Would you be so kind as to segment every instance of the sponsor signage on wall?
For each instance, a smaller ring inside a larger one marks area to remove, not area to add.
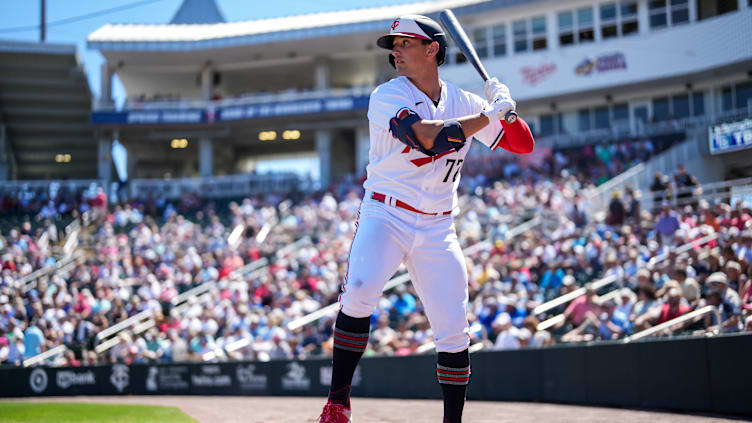
[[[313,99],[255,104],[227,106],[218,107],[212,104],[202,109],[170,110],[161,109],[147,110],[127,110],[119,112],[92,112],[92,123],[98,124],[186,124],[244,120],[285,116],[315,114],[367,109],[370,96],[352,96],[320,99]]]
[[[627,63],[624,53],[619,52],[600,55],[594,58],[586,57],[575,67],[575,74],[579,76],[586,76],[619,70],[627,70]]]
[[[709,149],[711,154],[720,154],[745,149],[752,147],[752,119],[748,119],[737,122],[720,124],[709,127]]]
[[[147,374],[145,384],[145,389],[149,392],[172,391],[188,391],[190,387],[190,369],[186,366],[150,366],[147,370]]]

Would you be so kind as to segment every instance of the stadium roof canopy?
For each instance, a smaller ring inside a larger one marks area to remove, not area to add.
[[[481,13],[485,11],[528,3],[533,3],[542,0],[450,0],[428,1],[392,6],[359,9],[237,22],[225,22],[213,0],[186,0],[174,17],[171,24],[158,25],[124,24],[108,24],[91,33],[87,39],[89,47],[107,51],[178,51],[212,49],[344,35],[362,32],[383,31],[387,24],[397,16],[407,14],[433,15],[447,8],[453,9],[457,15]]]

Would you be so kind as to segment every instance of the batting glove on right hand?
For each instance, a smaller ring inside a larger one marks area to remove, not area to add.
[[[481,113],[489,118],[490,121],[498,121],[505,120],[507,113],[516,109],[516,102],[509,97],[501,97],[496,99],[492,102],[483,108]]]
[[[511,99],[510,89],[504,84],[495,77],[489,79],[485,82],[485,86],[484,90],[485,96],[488,102],[491,103],[497,98],[502,97]]]

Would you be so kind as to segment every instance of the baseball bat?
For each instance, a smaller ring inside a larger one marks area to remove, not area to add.
[[[488,80],[489,76],[478,56],[471,42],[460,24],[453,13],[450,9],[446,9],[440,13],[440,20],[451,37],[455,42],[460,50],[480,75],[484,82]],[[515,122],[518,116],[516,112],[512,110],[505,115],[505,119],[507,123],[511,124]]]

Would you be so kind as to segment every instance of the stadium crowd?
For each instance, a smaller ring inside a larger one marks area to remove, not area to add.
[[[287,324],[336,301],[344,275],[362,192],[358,183],[346,180],[323,193],[266,196],[226,202],[204,201],[190,194],[173,203],[164,198],[142,198],[110,205],[103,190],[88,195],[59,191],[55,197],[4,195],[3,213],[33,213],[36,219],[4,230],[0,239],[0,363],[13,366],[59,344],[69,347],[55,359],[58,366],[121,362],[297,358],[331,354],[333,314],[291,331]],[[717,306],[721,320],[710,314],[686,323],[681,331],[692,332],[752,330],[752,213],[746,205],[673,194],[680,188],[698,185],[682,168],[672,178],[659,175],[661,183],[647,199],[631,188],[614,195],[604,215],[589,213],[588,194],[595,185],[659,150],[649,140],[554,153],[526,168],[505,159],[480,161],[461,183],[460,212],[455,217],[460,243],[466,248],[470,295],[468,311],[473,343],[484,343],[486,348],[504,349],[601,339],[619,339],[707,305]],[[383,296],[372,318],[372,332],[367,354],[411,355],[430,349],[431,331],[419,299],[410,285],[401,285]],[[38,278],[34,284],[20,285],[25,276],[57,262],[52,242],[39,243],[44,233],[57,237],[56,217],[93,211],[94,218],[80,236],[85,258],[70,269]],[[98,332],[148,309],[154,324],[140,332],[121,331],[114,346],[100,354],[94,353]],[[586,295],[537,315],[535,306],[584,286]],[[506,236],[511,228],[535,216],[541,222],[515,238]],[[207,283],[214,284],[207,294],[176,303],[180,294]],[[563,313],[563,320],[545,330],[537,330],[541,321]],[[593,288],[593,281],[613,276],[615,282],[599,291]],[[679,247],[709,234],[717,238],[677,251]],[[270,263],[250,273],[243,269],[265,257]],[[244,235],[234,239],[228,235],[240,224]],[[307,236],[311,239],[296,248],[283,248]],[[488,239],[491,248],[471,247]],[[665,252],[665,259],[650,261]]]

